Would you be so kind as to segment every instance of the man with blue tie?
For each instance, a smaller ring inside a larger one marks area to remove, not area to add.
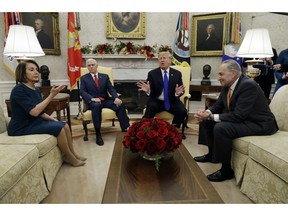
[[[147,104],[146,111],[144,117],[148,118],[152,118],[158,113],[162,111],[167,111],[173,114],[174,118],[172,124],[179,128],[183,122],[187,114],[186,109],[184,105],[180,100],[180,96],[184,94],[185,90],[185,86],[183,85],[182,76],[181,72],[175,69],[170,68],[172,55],[168,52],[160,52],[158,58],[159,67],[149,72],[148,75],[147,82],[141,81],[137,83],[139,90],[144,91],[149,97]]]
[[[129,119],[127,115],[125,106],[119,98],[117,92],[111,83],[108,75],[97,71],[98,65],[96,59],[89,59],[86,61],[86,65],[90,73],[88,73],[82,76],[80,82],[80,94],[87,105],[88,109],[92,111],[93,122],[96,134],[96,144],[100,145],[104,144],[100,131],[101,125],[101,114],[102,108],[109,108],[116,112],[120,125],[122,132],[125,132],[129,126]]]

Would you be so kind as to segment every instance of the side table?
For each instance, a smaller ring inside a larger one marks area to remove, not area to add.
[[[213,105],[217,100],[219,96],[219,94],[203,94],[203,95],[205,99],[205,109],[207,109]]]

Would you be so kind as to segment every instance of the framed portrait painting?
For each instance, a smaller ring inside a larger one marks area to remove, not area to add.
[[[115,38],[140,39],[144,39],[146,35],[145,30],[145,13],[143,12],[112,12],[106,14],[106,24],[107,28],[106,37],[109,38]]]
[[[26,25],[34,27],[36,35],[43,50],[46,55],[60,55],[61,53],[60,49],[59,32],[59,13],[53,12],[54,13],[44,12],[24,12],[26,13],[21,13],[21,16],[23,24]]]
[[[226,25],[227,19],[226,21],[227,13],[213,13],[215,14],[195,15],[192,18],[192,43],[191,56],[221,56],[223,53],[223,46],[225,38],[226,29]]]

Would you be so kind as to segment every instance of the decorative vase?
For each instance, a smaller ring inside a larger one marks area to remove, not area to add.
[[[153,161],[160,160],[162,157],[163,156],[158,154],[152,155],[150,155],[145,152],[143,154],[141,151],[140,155],[142,158],[148,160]]]
[[[173,158],[173,152],[164,152],[161,156],[163,157],[161,158],[163,161],[167,161]]]
[[[145,152],[143,154],[141,151],[140,155],[143,159],[151,161],[154,161],[155,163],[155,167],[158,172],[159,170],[161,161],[167,161],[173,158],[173,152],[164,152],[161,154],[150,155]]]

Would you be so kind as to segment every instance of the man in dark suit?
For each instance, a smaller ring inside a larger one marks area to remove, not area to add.
[[[181,125],[186,117],[187,111],[183,103],[179,99],[181,95],[185,92],[185,88],[183,84],[181,72],[170,67],[171,63],[171,54],[168,52],[159,53],[158,61],[160,67],[153,70],[148,73],[147,83],[141,81],[137,83],[137,86],[149,96],[147,103],[146,111],[144,117],[148,118],[152,118],[158,113],[162,111],[167,111],[173,114],[174,118],[172,122],[178,129]],[[167,93],[167,97],[166,101],[169,101],[169,105],[165,107],[165,93],[164,86],[165,72],[168,80]]]
[[[210,51],[215,50],[217,51],[222,50],[222,42],[220,38],[217,35],[215,31],[215,27],[214,24],[209,24],[206,28],[206,33],[205,38],[200,39],[200,43],[197,46],[197,50],[200,51]]]
[[[263,91],[255,81],[242,74],[240,65],[235,60],[226,60],[219,66],[218,79],[223,87],[219,97],[215,104],[207,110],[199,110],[194,117],[200,121],[199,128],[199,144],[203,144],[208,146],[208,154],[202,156],[198,156],[193,159],[198,162],[205,162],[222,163],[221,169],[207,176],[210,181],[222,181],[234,178],[234,173],[231,167],[232,140],[239,137],[257,135],[270,135],[275,133],[278,129],[274,115],[270,110]]]
[[[129,118],[127,117],[125,105],[122,102],[118,97],[118,95],[110,80],[108,75],[103,73],[98,73],[97,69],[98,67],[97,61],[94,59],[89,59],[86,61],[86,65],[90,73],[88,73],[82,76],[80,82],[80,94],[87,105],[88,109],[92,110],[92,115],[94,127],[96,132],[96,144],[100,145],[104,144],[100,131],[101,125],[101,114],[102,108],[109,108],[116,112],[120,125],[122,132],[125,132],[129,126]],[[111,95],[109,97],[108,93]]]
[[[44,28],[44,24],[43,20],[39,19],[36,19],[34,22],[34,26],[36,35],[39,42],[42,48],[49,49],[53,49],[54,47],[51,39],[48,34],[45,33]]]

